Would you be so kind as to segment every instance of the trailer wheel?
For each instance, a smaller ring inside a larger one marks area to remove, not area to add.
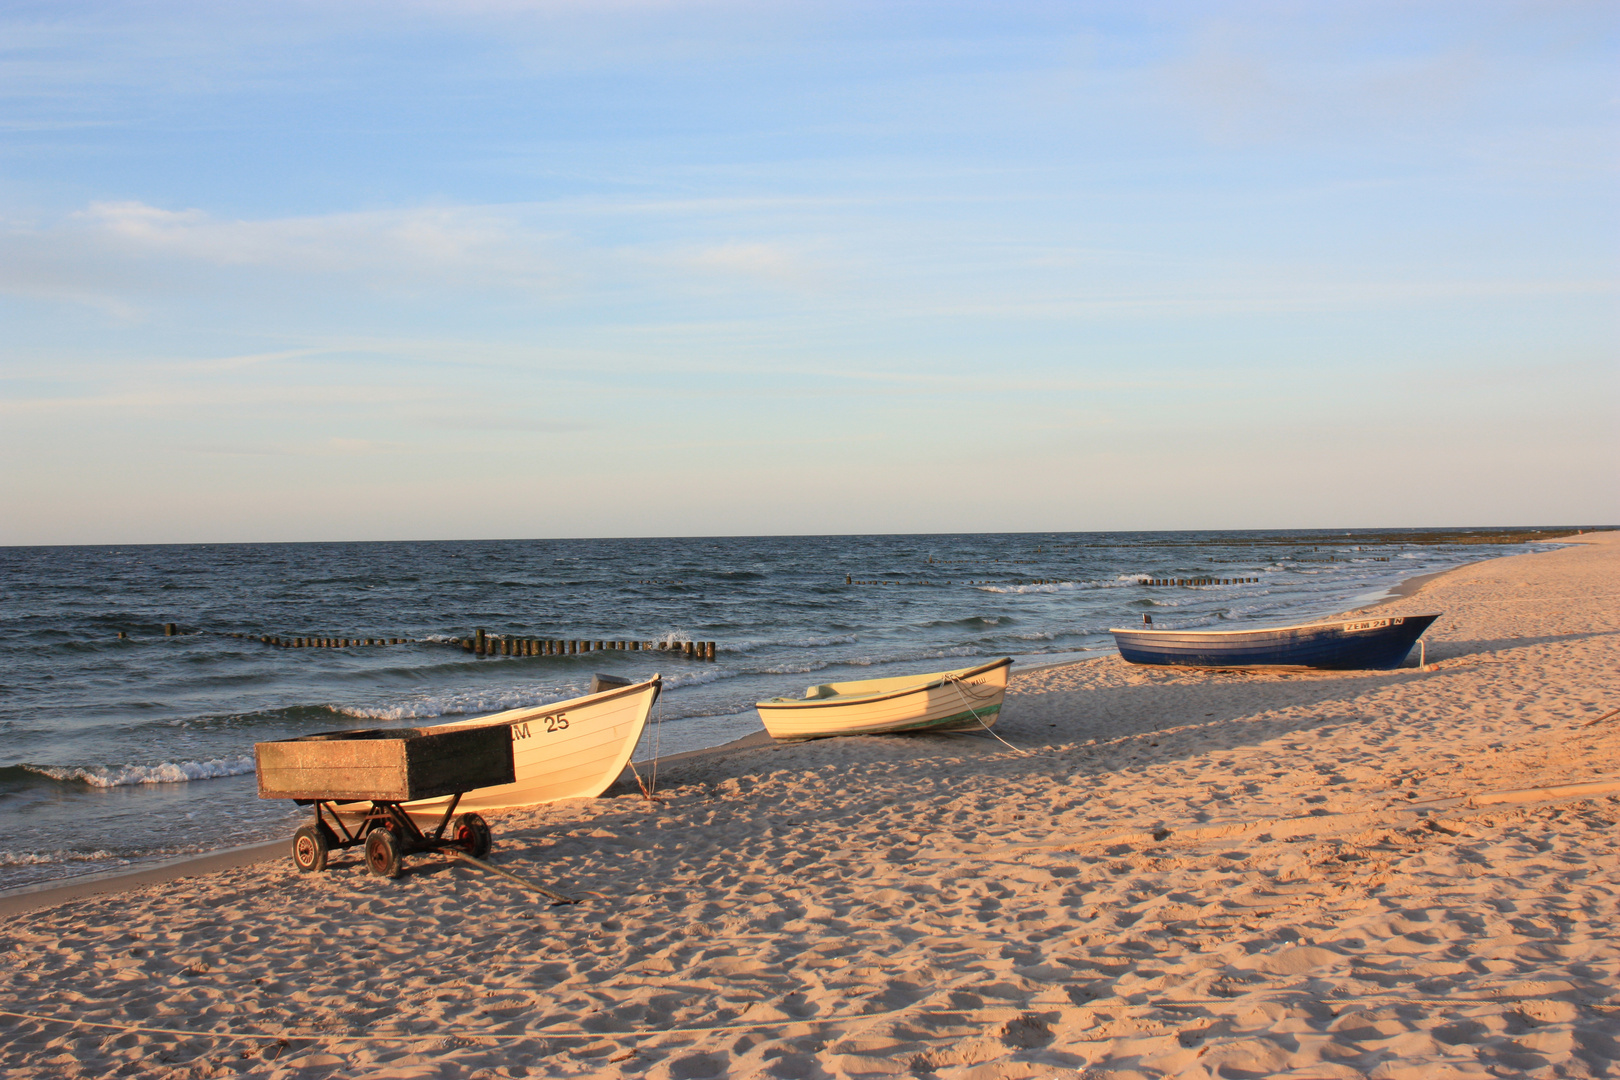
[[[306,873],[323,871],[326,866],[328,854],[331,846],[329,839],[331,834],[329,828],[306,825],[298,829],[293,840],[292,849],[293,860],[298,870]]]
[[[492,846],[492,833],[486,821],[478,813],[468,813],[457,816],[454,843],[473,857],[481,859],[487,856]]]
[[[368,834],[365,845],[365,853],[367,868],[375,875],[390,878],[397,878],[401,872],[402,862],[398,840],[391,827],[379,826]]]

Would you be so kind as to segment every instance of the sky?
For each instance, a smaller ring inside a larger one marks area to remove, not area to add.
[[[144,3],[0,2],[0,544],[1595,524],[1620,523],[1620,9],[1611,3],[1394,3],[704,2],[681,0]]]

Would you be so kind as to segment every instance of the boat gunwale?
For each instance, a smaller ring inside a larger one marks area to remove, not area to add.
[[[1202,637],[1208,636],[1281,633],[1289,631],[1322,629],[1326,630],[1339,629],[1342,633],[1344,624],[1373,620],[1369,619],[1347,619],[1309,624],[1299,624],[1281,627],[1225,630],[1201,630],[1142,627],[1132,628],[1111,628],[1107,631],[1111,634],[1180,635]],[[1396,616],[1384,616],[1376,618],[1418,619],[1428,617],[1432,621],[1442,617],[1443,613],[1426,613]],[[1368,629],[1387,629],[1388,625]]]
[[[655,674],[646,680],[626,686],[609,688],[605,690],[543,705],[525,707],[457,720],[435,727],[446,728],[470,726],[484,722],[490,725],[519,723],[537,716],[545,716],[552,712],[565,710],[586,701],[593,705],[608,702],[616,697],[645,691],[651,684],[657,684],[656,689],[661,695],[662,687],[662,674]]]
[[[934,677],[927,682],[893,691],[883,691],[865,695],[839,695],[831,698],[801,699],[784,698],[756,702],[755,707],[759,709],[797,709],[819,707],[835,707],[857,703],[871,703],[912,694],[936,688],[950,681],[946,676],[962,679],[973,677],[1004,666],[1010,668],[1014,661],[1012,657],[1005,657],[999,660],[971,668],[955,669],[940,673],[931,673]]]

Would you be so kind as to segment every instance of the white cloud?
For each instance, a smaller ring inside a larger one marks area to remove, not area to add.
[[[357,298],[432,297],[431,304],[451,304],[454,294],[476,293],[475,303],[577,301],[636,288],[656,295],[729,288],[746,279],[777,290],[819,291],[829,275],[812,242],[742,239],[700,244],[656,235],[701,217],[713,222],[713,230],[743,227],[742,220],[765,208],[756,201],[701,200],[655,204],[598,202],[440,206],[253,219],[225,218],[197,208],[171,209],[137,201],[99,201],[49,223],[1,223],[0,292],[93,306],[130,321],[166,299],[191,300],[250,287],[255,296],[312,295],[328,302],[347,289]],[[620,236],[625,215],[652,217],[629,243]]]
[[[520,231],[515,223],[491,207],[437,207],[251,220],[222,220],[195,209],[172,211],[138,202],[98,202],[69,218],[82,234],[139,256],[171,257],[219,266],[270,266],[304,272],[334,272],[385,269],[426,274],[471,268],[538,275],[547,272],[550,262],[541,250],[544,238]]]

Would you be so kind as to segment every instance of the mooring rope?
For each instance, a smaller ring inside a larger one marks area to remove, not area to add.
[[[1000,1010],[1022,1014],[1041,1007],[1073,1008],[1106,1011],[1201,1008],[1208,1006],[1232,1006],[1251,996],[1310,993],[1313,999],[1328,1005],[1364,1005],[1369,1003],[1460,1004],[1505,1004],[1566,999],[1527,994],[1455,995],[1404,995],[1388,992],[1360,995],[1314,994],[1300,987],[1257,988],[1238,997],[1129,1002],[1110,1000],[1076,1001],[1071,997],[965,1008],[918,1008],[944,991],[964,988],[952,985],[936,991],[911,1004],[877,1012],[779,1019],[674,1028],[609,1031],[567,1031],[544,1028],[515,1032],[440,1030],[415,1033],[368,1033],[276,1031],[267,1032],[199,1031],[1,1010],[0,1015],[28,1021],[137,1033],[241,1041],[277,1040],[283,1042],[387,1042],[454,1039],[484,1039],[502,1041],[525,1039],[640,1039],[685,1035],[704,1035],[728,1032],[879,1020],[907,1013],[926,1015],[979,1015]],[[1565,1003],[1593,1010],[1620,1011],[1620,1002],[1575,1001]],[[1107,1042],[1119,1036],[1071,1040],[1079,1042]]]
[[[963,688],[963,680],[956,676],[946,676],[944,682],[955,687],[964,704],[974,718],[985,730],[1004,745],[1018,753],[1025,756],[1037,756],[1032,752],[1016,747],[993,730],[991,726],[981,718],[969,700],[969,695]],[[981,700],[987,700],[994,695],[994,691],[984,695],[973,695]]]
[[[440,850],[454,857],[511,880],[522,886],[545,896],[557,904],[574,904],[578,901],[490,863],[454,846],[446,846]]]
[[[661,730],[663,715],[663,695],[661,687],[656,705],[657,712],[652,768],[652,779],[650,784],[643,779],[636,766],[633,752],[629,761],[629,766],[644,797],[651,802],[656,798],[657,775],[661,744]]]
[[[664,697],[661,689],[656,703],[657,715],[655,726],[654,755],[652,773],[652,789],[649,793],[649,799],[655,794],[658,776],[658,769],[661,752],[661,731],[664,714]]]

